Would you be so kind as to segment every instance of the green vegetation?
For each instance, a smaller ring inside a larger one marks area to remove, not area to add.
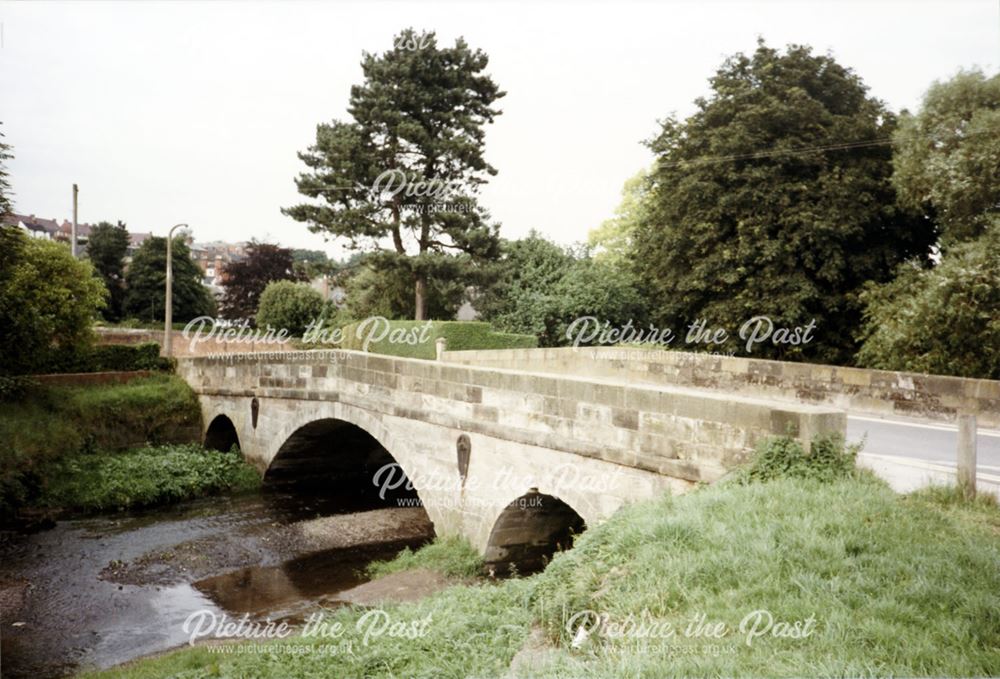
[[[570,344],[566,331],[569,324],[579,317],[592,317],[617,327],[628,322],[642,326],[647,316],[648,302],[637,279],[629,268],[614,258],[594,258],[587,252],[562,247],[533,232],[525,239],[504,242],[502,258],[488,267],[490,274],[474,300],[477,310],[498,329],[508,332],[527,333],[537,336],[542,346],[557,346]]]
[[[119,221],[116,225],[103,221],[93,227],[87,241],[86,254],[96,272],[102,279],[109,294],[107,306],[102,310],[102,317],[106,320],[119,320],[122,316],[125,294],[124,261],[130,242],[129,235],[125,224]]]
[[[120,453],[81,453],[67,456],[53,463],[46,473],[46,484],[35,506],[57,508],[89,512],[119,510],[181,501],[203,495],[224,492],[242,492],[256,490],[260,484],[260,477],[254,468],[246,463],[237,449],[224,453],[204,450],[199,444],[151,446]]]
[[[862,312],[856,295],[868,280],[886,281],[895,265],[914,255],[926,259],[936,235],[933,225],[918,212],[898,207],[892,183],[892,151],[888,145],[805,153],[801,150],[888,139],[896,127],[896,116],[871,94],[861,78],[828,55],[814,55],[808,46],[791,45],[785,50],[772,49],[761,40],[753,53],[731,55],[710,79],[711,94],[695,101],[696,112],[684,120],[669,116],[649,145],[658,158],[649,189],[648,209],[634,234],[633,259],[643,279],[652,287],[653,315],[660,327],[683,329],[699,318],[728,331],[729,341],[716,349],[746,352],[736,333],[748,319],[765,314],[779,327],[802,327],[814,318],[818,330],[810,344],[764,344],[754,348],[754,356],[848,364],[857,348],[853,336]]]
[[[0,411],[0,495],[0,520],[9,520],[21,507],[35,503],[44,490],[51,464],[66,456],[95,451],[117,452],[132,446],[189,440],[196,435],[200,414],[197,399],[188,384],[172,374],[134,380],[122,385],[79,387],[35,387],[24,390],[18,401],[5,403]]]
[[[307,284],[283,280],[269,282],[261,295],[256,317],[257,327],[265,329],[269,326],[277,330],[287,330],[291,335],[300,336],[310,324],[318,320],[324,309],[324,301],[322,295]]]
[[[326,639],[296,637],[266,645],[266,650],[244,654],[214,654],[203,648],[188,649],[94,675],[98,677],[276,677],[303,676],[438,677],[503,676],[533,627],[542,629],[548,646],[517,670],[516,676],[560,677],[717,676],[992,676],[1000,672],[1000,538],[1000,510],[991,502],[964,503],[951,491],[933,490],[902,498],[867,473],[851,473],[844,463],[853,453],[834,442],[814,441],[814,464],[829,473],[803,473],[803,454],[783,441],[760,448],[765,460],[750,468],[771,470],[740,483],[726,483],[631,505],[578,538],[573,549],[557,555],[543,574],[499,583],[453,587],[415,603],[383,607],[393,621],[429,620],[425,635],[414,639],[375,637],[363,645],[357,628],[365,609],[347,608],[329,614],[347,630],[340,640],[353,640],[352,653],[323,654]],[[459,540],[437,543],[372,570],[379,575],[406,567],[426,567],[468,572],[474,565],[473,553]],[[617,636],[596,631],[576,647],[578,612],[593,611],[613,624],[671,625],[676,634],[669,638]],[[776,622],[800,623],[800,639],[763,634],[749,639],[740,622],[765,609]],[[702,615],[704,623],[725,625],[719,639],[684,633]],[[311,646],[313,652],[288,652],[287,645]]]
[[[390,561],[371,563],[368,569],[369,576],[373,578],[413,569],[422,568],[437,571],[451,577],[473,577],[479,574],[483,564],[481,556],[464,537],[453,536],[439,538],[415,551],[406,548]]]
[[[258,310],[262,293],[272,281],[295,280],[300,276],[295,272],[292,251],[272,243],[264,243],[253,240],[246,246],[245,257],[239,261],[231,262],[225,266],[224,293],[221,303],[221,311],[227,319],[240,321],[253,319]]]
[[[58,373],[87,373],[107,371],[126,371],[149,370],[169,371],[173,369],[173,363],[170,359],[160,356],[160,345],[154,341],[132,345],[98,345],[75,351],[69,351],[49,356],[47,360],[36,364],[34,370],[35,374]]]
[[[0,350],[0,374],[22,374],[34,371],[37,366],[64,352],[75,352],[89,347],[92,340],[91,324],[98,310],[104,307],[107,292],[89,262],[76,260],[64,244],[28,237],[16,227],[0,226]]]
[[[495,105],[504,94],[486,71],[489,57],[460,38],[451,46],[439,44],[436,34],[405,29],[395,37],[392,50],[365,52],[362,57],[363,82],[350,89],[349,121],[335,120],[318,124],[315,143],[298,156],[307,168],[295,180],[299,191],[309,202],[282,209],[284,214],[306,224],[313,231],[343,238],[353,250],[381,251],[383,242],[391,242],[394,268],[406,268],[414,307],[413,319],[427,320],[427,281],[448,279],[455,259],[453,252],[483,260],[496,257],[498,227],[478,202],[478,189],[497,171],[485,161],[485,129],[501,112]],[[420,49],[400,47],[409,42]]]
[[[850,477],[856,473],[855,463],[861,444],[846,446],[839,436],[815,437],[808,453],[797,439],[785,436],[769,438],[759,444],[751,461],[745,468],[738,470],[733,477],[743,482],[765,482],[781,478],[810,479],[827,482]]]
[[[529,348],[537,346],[537,339],[533,336],[493,332],[489,323],[457,321],[430,321],[430,330],[426,334],[425,341],[421,341],[421,330],[429,321],[389,321],[362,328],[362,336],[358,337],[359,323],[352,323],[343,328],[344,340],[339,348],[361,350],[367,337],[377,338],[384,334],[380,341],[372,341],[368,347],[369,352],[413,358],[432,359],[436,357],[436,340],[440,337],[446,338],[448,350]],[[410,338],[411,342],[404,341],[392,342],[393,333],[397,333],[399,337]]]
[[[122,315],[154,322],[164,320],[165,296],[166,238],[153,236],[146,239],[135,254],[125,275],[125,292]],[[216,307],[215,301],[207,287],[202,284],[202,272],[191,256],[190,249],[182,236],[175,236],[171,246],[173,282],[172,288],[173,320],[184,322],[203,315],[214,315]]]

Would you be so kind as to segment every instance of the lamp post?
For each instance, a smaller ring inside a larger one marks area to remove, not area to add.
[[[181,223],[174,226],[168,231],[166,254],[166,287],[164,341],[163,346],[165,356],[170,357],[172,354],[172,345],[171,341],[172,337],[172,239],[175,230],[182,227],[187,227],[187,224]]]

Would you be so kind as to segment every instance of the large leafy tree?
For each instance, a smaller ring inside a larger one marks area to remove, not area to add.
[[[865,322],[858,336],[865,341],[857,354],[858,363],[870,367],[1000,379],[1000,165],[1000,75],[987,79],[981,72],[964,72],[947,82],[934,84],[926,95],[918,115],[906,117],[894,139],[896,148],[894,181],[903,200],[934,215],[942,227],[942,257],[932,268],[909,264],[901,266],[898,277],[886,285],[872,285],[864,292]]]
[[[145,321],[163,321],[165,313],[166,237],[151,237],[146,240],[135,254],[126,273],[126,294],[124,308],[125,315]],[[209,290],[202,282],[202,273],[191,257],[189,248],[182,237],[175,237],[172,246],[172,313],[174,322],[184,322],[203,315],[213,315],[215,311],[215,302]]]
[[[15,374],[32,371],[45,364],[54,352],[74,352],[86,349],[92,340],[91,329],[95,314],[104,305],[106,292],[90,263],[74,258],[64,244],[27,237],[16,228],[0,226],[0,329],[0,373]]]
[[[613,217],[604,221],[600,226],[588,232],[588,243],[594,250],[595,259],[618,265],[627,265],[636,247],[635,235],[640,223],[645,219],[649,211],[650,193],[650,180],[648,171],[642,170],[625,182],[622,192],[622,199]]]
[[[258,327],[265,328],[269,326],[277,330],[284,330],[294,336],[301,336],[310,325],[320,319],[324,309],[324,301],[321,294],[306,284],[283,280],[269,283],[262,294],[256,318]]]
[[[935,82],[925,95],[920,112],[916,115],[903,117],[894,138],[895,148],[893,181],[903,202],[913,207],[932,212],[942,228],[942,239],[945,246],[980,235],[1000,210],[1000,74],[988,78],[980,71],[961,72],[948,82]]]
[[[446,277],[440,266],[451,267],[435,253],[463,253],[482,258],[496,257],[498,244],[497,229],[475,198],[479,188],[496,171],[484,159],[484,126],[501,113],[493,104],[504,95],[485,71],[489,56],[458,38],[453,47],[439,46],[434,32],[417,34],[409,28],[396,37],[394,48],[380,55],[365,53],[361,62],[365,82],[352,88],[349,107],[350,122],[335,121],[318,125],[315,144],[298,155],[309,169],[295,180],[301,194],[319,201],[287,208],[283,213],[308,224],[311,230],[345,238],[354,249],[388,250],[397,257],[393,268],[406,267],[413,286],[415,319],[426,318],[428,279]]]
[[[123,314],[125,291],[124,261],[130,241],[126,225],[119,221],[116,225],[108,222],[101,222],[92,229],[87,244],[87,254],[97,273],[102,279],[109,293],[108,304],[102,313],[105,319],[113,321],[121,320]]]
[[[789,46],[784,53],[768,47],[761,41],[753,55],[737,54],[726,61],[711,80],[711,95],[696,100],[697,111],[684,121],[669,117],[650,146],[658,156],[651,187],[650,212],[636,232],[635,259],[657,302],[659,322],[681,331],[698,318],[729,331],[732,349],[743,347],[736,336],[741,324],[758,315],[768,315],[776,326],[803,327],[815,319],[814,341],[801,346],[758,344],[753,355],[841,362],[851,359],[860,311],[857,292],[868,280],[887,280],[899,262],[911,256],[925,257],[936,234],[928,218],[899,209],[891,182],[890,137],[897,122],[882,102],[869,96],[860,77],[828,56],[816,56],[806,46]]]
[[[270,282],[284,280],[298,280],[302,278],[295,270],[292,251],[274,244],[251,241],[246,248],[245,257],[241,260],[226,265],[223,278],[224,293],[221,302],[221,311],[226,318],[240,320],[251,319],[256,315],[261,295]]]
[[[863,296],[866,306],[862,335],[865,340],[857,356],[858,363],[866,367],[891,370],[903,370],[1000,380],[1000,222],[976,240],[959,243],[947,251],[939,265],[929,270],[910,265],[902,266],[897,279],[880,286],[871,286]]]

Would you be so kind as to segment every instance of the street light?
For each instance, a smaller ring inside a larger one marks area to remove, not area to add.
[[[172,242],[173,234],[175,230],[182,227],[187,228],[187,224],[182,223],[174,226],[169,230],[167,239],[166,262],[166,290],[165,309],[164,346],[164,355],[168,357],[172,356],[172,348],[171,344],[172,334]]]

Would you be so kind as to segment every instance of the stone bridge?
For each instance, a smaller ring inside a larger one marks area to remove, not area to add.
[[[222,450],[238,443],[245,458],[263,472],[266,483],[363,496],[384,495],[396,504],[422,504],[439,535],[463,534],[484,554],[488,563],[500,566],[546,558],[554,545],[565,545],[575,532],[604,520],[625,503],[685,490],[697,482],[714,482],[744,458],[761,438],[789,433],[807,443],[814,434],[845,431],[845,414],[834,408],[792,404],[674,386],[634,384],[627,381],[465,365],[337,350],[180,358],[178,371],[196,391],[202,407],[206,446]],[[403,473],[415,492],[405,492]]]

